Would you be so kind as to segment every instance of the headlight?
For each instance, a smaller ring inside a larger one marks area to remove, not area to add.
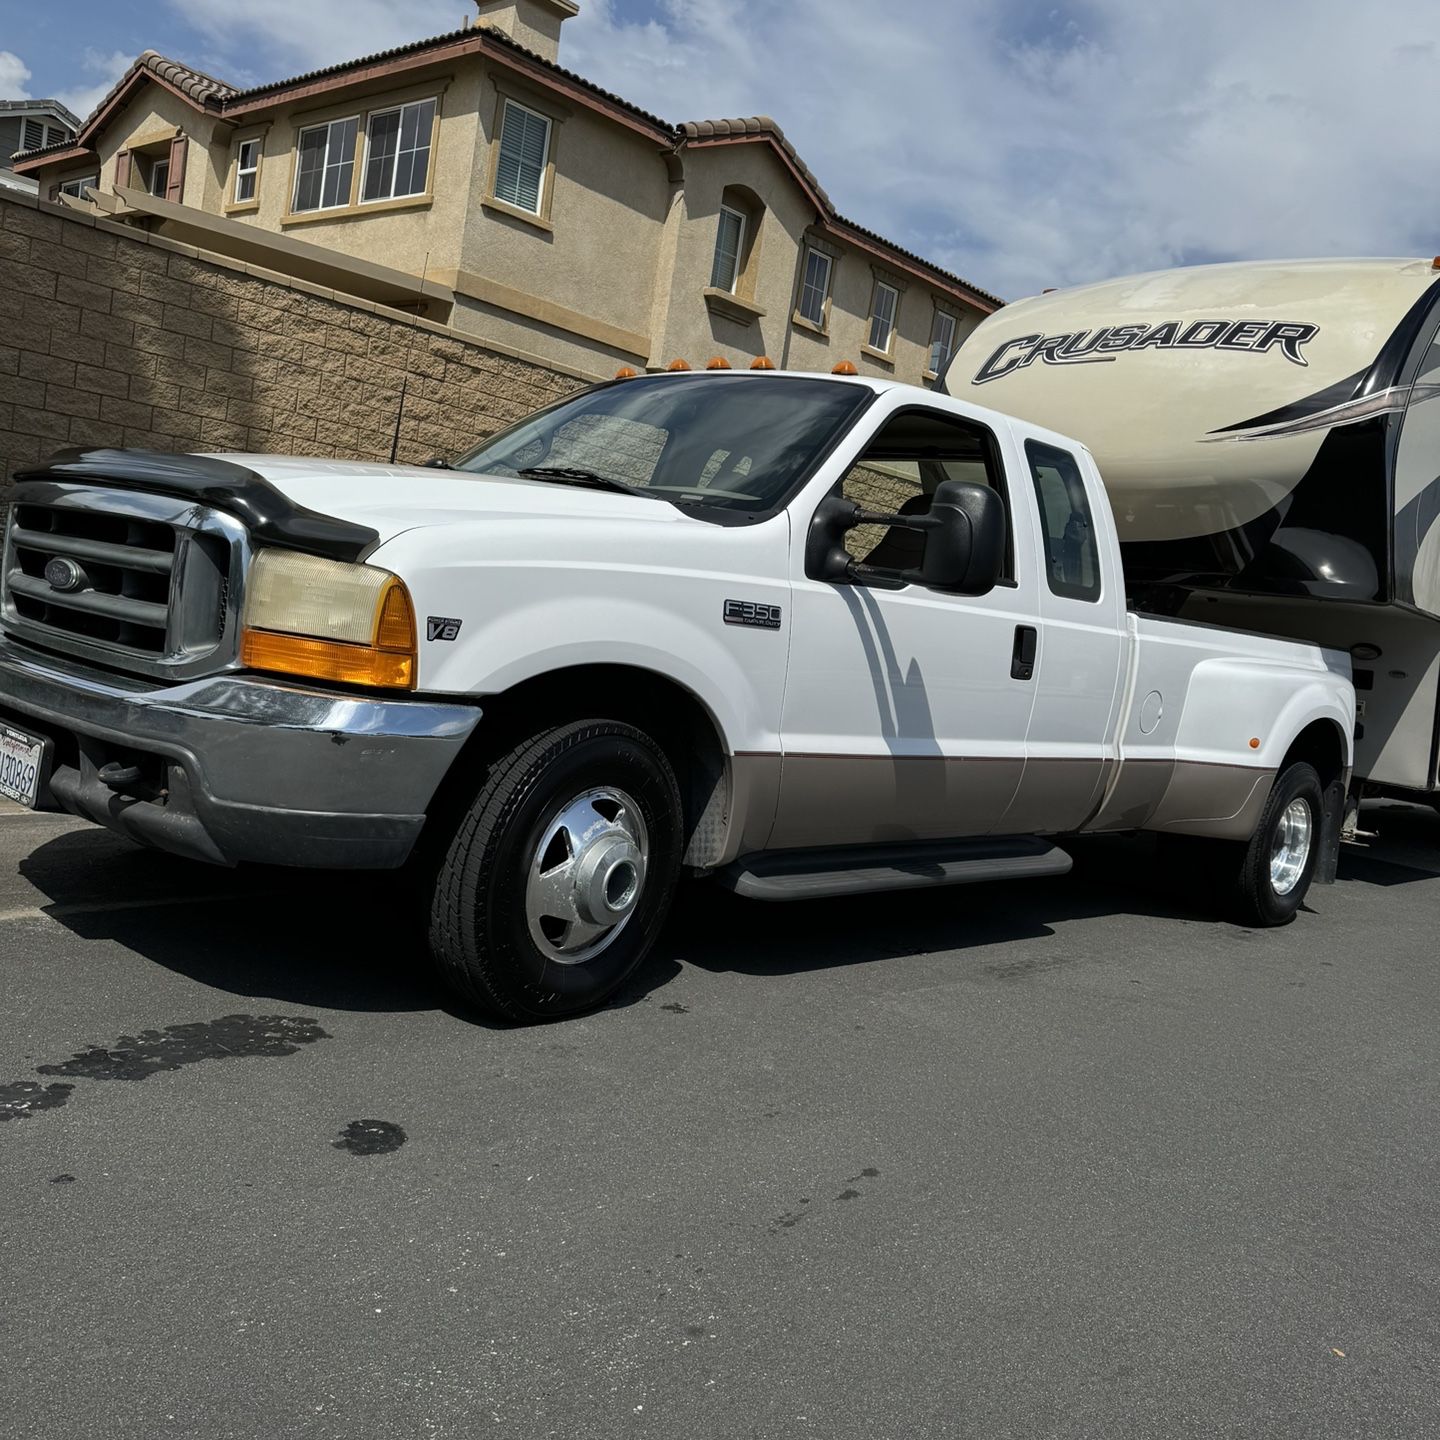
[[[408,593],[399,578],[380,568],[334,561],[290,551],[267,549],[258,552],[248,577],[241,658],[247,667],[360,685],[412,688],[415,682],[416,643],[413,609]]]

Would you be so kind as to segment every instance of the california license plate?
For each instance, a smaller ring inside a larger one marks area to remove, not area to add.
[[[46,742],[5,727],[0,727],[0,794],[31,808],[36,807],[46,748]]]

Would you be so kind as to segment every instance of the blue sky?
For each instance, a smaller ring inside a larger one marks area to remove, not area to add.
[[[1440,241],[1433,187],[1439,148],[1429,101],[1440,67],[1440,7],[1429,0],[1206,0],[726,0],[580,0],[581,16],[565,25],[561,63],[671,121],[762,112],[775,116],[844,214],[1006,297],[1115,274],[1215,259],[1315,254],[1436,254]],[[244,86],[459,27],[466,0],[0,0],[0,96],[53,94],[86,111],[140,50],[151,47]]]

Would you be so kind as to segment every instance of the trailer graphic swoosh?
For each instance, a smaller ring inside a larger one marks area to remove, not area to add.
[[[1440,393],[1440,385],[1433,382],[1417,382],[1412,385],[1393,386],[1359,397],[1353,392],[1369,372],[1359,372],[1292,404],[1253,418],[1213,430],[1203,437],[1201,443],[1215,443],[1221,441],[1250,441],[1298,435],[1358,422],[1380,415],[1402,411],[1412,399],[1428,399]]]

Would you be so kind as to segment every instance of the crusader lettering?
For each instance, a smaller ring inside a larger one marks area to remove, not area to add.
[[[1309,365],[1301,349],[1319,334],[1319,326],[1310,323],[1245,320],[1206,319],[1190,322],[1168,321],[1155,324],[1133,323],[1054,335],[1030,334],[1005,341],[987,359],[971,381],[978,385],[1009,375],[1038,361],[1051,365],[1111,363],[1122,353],[1147,350],[1214,348],[1264,354],[1278,347],[1285,360],[1303,367]]]

